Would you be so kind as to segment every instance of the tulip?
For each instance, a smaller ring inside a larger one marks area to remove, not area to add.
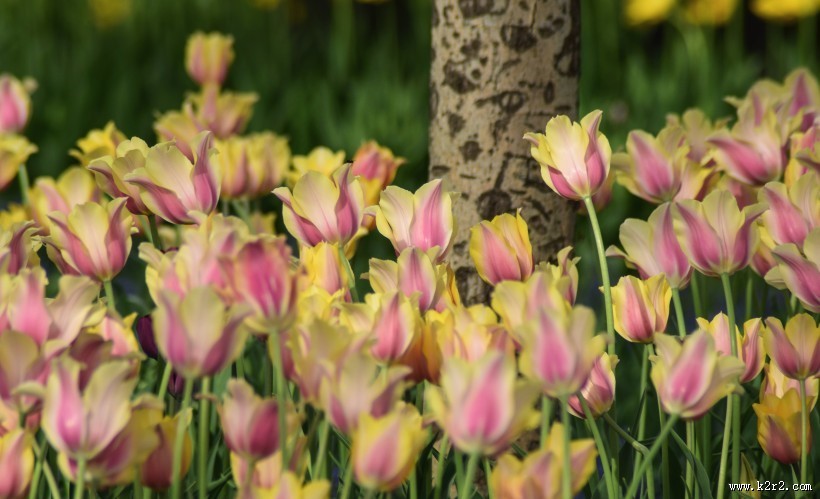
[[[246,460],[257,460],[269,457],[280,448],[283,436],[279,434],[278,419],[279,410],[284,410],[275,399],[261,399],[255,394],[252,387],[243,380],[231,379],[228,383],[223,404],[218,407],[225,441],[226,445],[231,452],[237,454]],[[293,430],[298,422],[294,414],[288,414],[291,423],[288,429]]]
[[[820,122],[816,122],[804,133],[797,132],[793,134],[790,140],[791,150],[790,159],[784,174],[784,183],[789,187],[806,174],[813,173],[815,177],[820,173]]]
[[[18,173],[19,169],[28,159],[31,155],[37,152],[38,148],[24,137],[19,135],[9,134],[0,134],[0,190],[5,189]],[[1,112],[3,107],[0,107]]]
[[[735,334],[731,336],[728,315],[721,313],[713,318],[711,322],[699,317],[697,321],[700,328],[706,331],[712,336],[718,352],[723,355],[732,355],[731,341],[736,341],[738,357],[744,364],[744,370],[739,379],[740,383],[746,383],[756,378],[763,368],[765,353],[763,346],[763,337],[761,333],[762,323],[761,319],[750,319],[743,324],[743,332],[741,333],[738,327],[734,326]]]
[[[679,126],[667,126],[655,137],[643,131],[630,131],[627,141],[627,153],[618,153],[613,156],[612,165],[615,170],[618,182],[635,195],[650,202],[659,204],[673,200],[693,198],[702,190],[704,183],[711,174],[709,170],[698,166],[689,156],[689,146],[685,143],[685,131]]]
[[[6,208],[4,210],[0,210],[0,228],[7,230],[11,230],[16,226],[31,221],[31,218],[25,207],[17,203],[12,202],[7,204]]]
[[[99,323],[91,327],[87,328],[87,332],[98,336],[105,341],[111,343],[111,355],[118,357],[123,357],[136,354],[140,351],[136,336],[134,335],[133,328],[134,322],[136,318],[136,312],[125,317],[121,317],[115,312],[108,310]]]
[[[388,413],[400,399],[406,385],[404,381],[409,369],[402,367],[389,367],[381,373],[377,363],[363,354],[352,354],[344,359],[337,373],[333,373],[323,381],[321,389],[321,404],[329,421],[343,433],[350,433],[360,425],[363,415],[368,414],[374,417],[379,417]]]
[[[96,203],[86,203],[75,206],[67,216],[59,211],[48,215],[51,221],[50,236],[44,240],[49,250],[49,256],[60,268],[101,281],[109,281],[121,271],[126,262],[131,250],[131,235],[133,227],[133,217],[125,210],[126,198],[117,198],[104,206]]]
[[[762,397],[759,403],[753,404],[753,408],[757,416],[758,422],[758,441],[763,451],[770,457],[783,464],[794,464],[800,461],[802,440],[801,435],[801,401],[797,391],[792,389],[786,392],[782,398],[772,395]],[[812,441],[810,427],[807,432],[806,450],[810,449]]]
[[[538,387],[530,381],[518,380],[514,363],[510,357],[500,352],[491,352],[481,359],[469,363],[456,358],[446,359],[442,367],[440,386],[428,386],[425,392],[426,403],[434,420],[446,433],[455,447],[468,454],[494,455],[506,449],[523,430],[534,428],[538,423],[538,414],[531,408],[539,393]]]
[[[619,361],[617,355],[610,356],[604,352],[595,362],[588,378],[579,393],[587,404],[593,417],[597,418],[609,411],[614,402],[616,381],[614,371]],[[578,395],[571,395],[568,400],[568,406],[571,413],[580,418],[587,418]]]
[[[149,149],[144,167],[139,168],[124,176],[123,180],[127,183],[139,187],[140,199],[151,212],[172,223],[193,223],[190,211],[198,211],[207,214],[214,210],[218,202],[220,190],[220,175],[218,170],[211,162],[210,157],[214,150],[212,146],[213,139],[210,133],[204,132],[196,136],[190,147],[196,151],[191,160],[172,142],[161,143]]]
[[[396,364],[410,368],[411,372],[407,376],[408,380],[417,384],[426,380],[432,383],[438,383],[441,365],[443,361],[442,353],[437,340],[438,336],[436,327],[428,321],[424,321],[419,332],[413,339],[404,355],[397,360]]]
[[[782,399],[789,390],[793,390],[799,393],[801,381],[786,377],[778,368],[776,364],[769,362],[764,366],[764,376],[760,388],[760,399],[773,396]],[[807,395],[807,408],[809,412],[814,409],[817,401],[820,390],[820,379],[816,377],[805,379]]]
[[[454,222],[452,210],[452,193],[444,192],[442,181],[437,179],[421,186],[414,194],[398,187],[390,186],[383,190],[376,213],[376,223],[378,231],[389,239],[398,256],[407,247],[417,248],[428,253],[438,264],[444,260],[452,247],[454,232]]]
[[[160,292],[157,308],[152,315],[159,350],[172,366],[184,377],[189,380],[196,378],[215,375],[239,356],[245,347],[246,331],[242,323],[249,314],[248,310],[240,306],[226,307],[213,289],[206,287],[192,288],[184,297],[169,291]]]
[[[533,259],[527,224],[521,216],[519,210],[516,215],[504,214],[495,217],[491,222],[483,221],[471,229],[470,236],[470,254],[479,275],[483,280],[492,285],[504,280],[525,280],[533,273]]]
[[[672,296],[672,292],[665,278],[661,273],[644,281],[632,276],[626,276],[621,278],[617,285],[612,288],[614,328],[623,338],[629,341],[641,343],[651,343],[657,334],[661,334],[665,331],[669,314],[669,304]]]
[[[275,187],[281,183],[285,171],[290,161],[290,150],[287,139],[279,137],[269,131],[244,137],[232,136],[224,140],[215,140],[215,146],[219,153],[212,159],[222,173],[221,193],[224,199],[254,198],[267,194]]]
[[[310,171],[317,172],[327,177],[332,177],[335,172],[344,165],[345,151],[334,151],[326,147],[321,146],[315,148],[307,155],[295,155],[293,158],[293,170],[286,174],[288,186],[293,187],[297,181]],[[354,177],[360,174],[354,173]]]
[[[804,241],[802,254],[795,244],[788,244],[777,246],[772,252],[774,259],[777,264],[765,277],[768,283],[781,289],[786,288],[802,303],[805,308],[813,312],[820,312],[820,228],[816,228],[808,234]]]
[[[772,182],[765,185],[759,192],[759,200],[768,204],[768,210],[762,214],[762,220],[776,245],[792,243],[801,248],[806,237],[813,229],[820,226],[820,182],[815,175],[804,175],[788,189],[783,183]]]
[[[777,262],[774,257],[773,252],[775,243],[768,231],[766,224],[759,224],[758,229],[760,241],[757,249],[750,262],[750,266],[755,273],[762,277],[764,277],[773,269],[777,266]]]
[[[332,295],[339,293],[347,302],[351,300],[350,288],[351,284],[339,251],[338,246],[324,242],[320,242],[312,247],[302,247],[300,251],[300,260],[306,274],[307,282],[312,286],[317,287]]]
[[[576,496],[583,488],[596,468],[597,453],[593,439],[584,439],[571,441],[569,450],[570,455],[566,457],[563,444],[565,428],[561,423],[553,423],[548,438],[542,448],[530,453],[521,461],[509,454],[502,456],[498,461],[489,479],[489,488],[497,499],[516,499],[533,498],[556,499],[561,497],[561,477],[564,466],[570,466],[572,471],[571,486],[571,496]]]
[[[675,5],[675,0],[627,0],[624,6],[624,17],[628,25],[633,26],[648,25],[660,23],[668,17]]]
[[[244,131],[252,114],[253,106],[258,99],[257,95],[253,93],[223,92],[214,86],[205,86],[200,93],[190,94],[183,105],[183,113],[198,132],[209,131],[218,139],[226,139],[232,136],[240,134]],[[157,123],[156,127],[161,136],[165,137],[165,132]],[[168,139],[185,139],[187,136],[172,136]],[[183,132],[191,125],[184,125]]]
[[[378,204],[381,192],[394,180],[398,168],[404,164],[406,160],[400,157],[396,157],[391,150],[378,144],[374,141],[368,141],[361,145],[354,156],[352,166],[352,173],[360,178],[365,195],[365,206],[372,206]]]
[[[214,84],[220,87],[225,79],[228,70],[234,58],[233,43],[233,38],[216,32],[207,34],[199,31],[190,36],[187,42],[185,52],[185,62],[186,70],[191,78],[200,85]]]
[[[174,479],[172,470],[173,450],[173,445],[175,441],[179,425],[179,418],[184,418],[184,424],[185,432],[179,477],[180,479],[186,475],[191,465],[193,449],[193,443],[187,428],[191,419],[191,410],[178,413],[173,417],[165,417],[155,423],[152,430],[159,443],[141,465],[139,469],[141,483],[152,490],[160,492],[169,489]]]
[[[0,469],[4,470],[0,476],[0,497],[12,499],[26,497],[27,492],[31,481],[34,467],[34,455],[32,437],[23,430],[16,429],[0,437]]]
[[[690,420],[698,419],[720,400],[733,392],[738,385],[738,378],[745,368],[743,363],[735,357],[726,355],[718,356],[714,341],[707,332],[700,330],[686,337],[682,344],[677,338],[659,334],[655,339],[657,354],[650,357],[652,363],[651,378],[665,412]]]
[[[129,400],[138,380],[132,376],[132,369],[126,361],[114,361],[103,364],[94,371],[85,387],[79,385],[80,364],[70,358],[62,358],[53,364],[46,386],[43,406],[42,427],[51,445],[60,452],[76,460],[92,459],[107,447],[128,423],[131,412]]]
[[[410,475],[421,452],[426,444],[427,432],[422,425],[422,417],[413,406],[402,404],[381,417],[362,416],[360,424],[352,436],[351,461],[355,480],[366,489],[387,492],[399,487]]]
[[[163,114],[158,117],[154,124],[154,129],[160,141],[174,141],[177,146],[186,157],[192,157],[193,153],[189,144],[201,131],[199,125],[194,116],[193,104],[188,100],[185,101],[182,111],[170,111]]]
[[[623,251],[614,246],[609,247],[606,255],[623,258],[630,267],[637,269],[642,279],[646,280],[657,275],[664,275],[670,286],[678,289],[686,286],[691,278],[691,267],[688,260],[675,235],[673,221],[673,209],[671,204],[663,204],[654,210],[647,221],[635,219],[628,219],[620,225],[620,241],[623,247]]]
[[[475,361],[483,357],[490,351],[501,351],[513,357],[517,346],[503,326],[499,325],[497,316],[490,308],[483,305],[475,305],[470,307],[454,307],[440,314],[429,313],[426,319],[432,328],[441,354],[445,358],[457,358],[467,361]]]
[[[723,128],[728,120],[718,120],[713,123],[703,111],[699,109],[694,108],[686,110],[681,116],[672,114],[667,115],[666,122],[668,127],[674,127],[681,128],[685,135],[685,142],[689,148],[688,157],[697,164],[712,165],[712,160],[706,157],[709,149],[707,140],[715,131]]]
[[[460,298],[455,283],[455,278],[452,268],[445,264],[435,264],[428,254],[416,248],[407,248],[399,254],[397,261],[373,259],[369,262],[370,268],[367,276],[374,291],[378,293],[385,293],[394,290],[399,290],[404,296],[417,298],[419,310],[423,313],[429,310],[443,311],[448,305],[456,305],[460,303]]]
[[[30,95],[37,86],[32,80],[25,80],[22,82],[13,76],[4,73],[0,77],[0,134],[18,133],[22,131],[28,123],[31,112],[31,104]]]
[[[288,230],[303,246],[314,246],[321,242],[338,243],[345,245],[363,234],[362,226],[364,203],[362,188],[358,181],[350,173],[350,167],[346,166],[338,170],[329,178],[317,172],[308,172],[296,182],[292,191],[285,187],[276,188],[273,192],[283,203],[283,219]]]
[[[119,145],[126,140],[126,136],[120,131],[112,121],[109,121],[103,129],[93,129],[83,138],[78,140],[77,145],[78,149],[70,151],[69,154],[80,162],[80,166],[86,167],[93,161],[108,156],[115,156]]]
[[[701,202],[689,200],[681,201],[673,206],[675,232],[681,247],[688,258],[691,265],[705,275],[716,276],[723,274],[731,274],[745,267],[753,257],[759,238],[756,229],[752,224],[764,211],[766,205],[758,204],[746,207],[741,211],[732,195],[726,191],[713,191]]]
[[[367,336],[375,340],[369,349],[375,359],[386,364],[390,364],[399,358],[406,352],[415,336],[419,334],[421,325],[421,319],[415,305],[405,296],[398,291],[379,294],[373,293],[365,296],[365,303],[345,304],[342,309],[341,320],[343,324],[347,324],[354,333]]]
[[[7,229],[0,226],[0,272],[7,274],[16,274],[26,268],[38,267],[40,262],[37,252],[41,245],[40,241],[34,237],[38,232],[33,221],[26,221],[21,223],[16,223],[11,227]]]
[[[51,224],[48,217],[53,211],[58,211],[68,215],[74,206],[89,202],[101,202],[102,196],[95,183],[93,175],[88,171],[79,167],[72,167],[67,169],[55,180],[51,178],[38,178],[29,194],[30,205],[32,218],[46,235]]]
[[[541,167],[541,174],[546,184],[554,191],[563,197],[577,201],[591,196],[597,192],[605,182],[609,173],[611,150],[607,137],[598,131],[602,115],[602,111],[596,110],[585,116],[580,123],[573,122],[566,116],[556,116],[547,123],[545,134],[528,133],[523,137],[532,143],[531,154]]]
[[[9,406],[14,408],[18,414],[25,414],[30,412],[37,406],[39,401],[35,397],[17,392],[17,389],[29,382],[43,384],[48,373],[48,365],[37,343],[27,335],[13,330],[8,330],[0,334],[0,398]]]
[[[605,336],[595,334],[595,317],[593,312],[585,307],[578,306],[572,309],[540,310],[535,319],[524,325],[522,336],[523,347],[520,362],[521,372],[526,376],[539,382],[544,393],[554,398],[564,398],[574,394],[582,388],[590,374],[596,359],[602,354],[606,344]]]
[[[131,213],[136,214],[151,215],[151,211],[140,198],[140,190],[137,185],[125,182],[124,178],[129,174],[139,169],[144,168],[149,148],[143,140],[135,137],[129,140],[122,140],[117,147],[114,154],[99,157],[89,161],[87,168],[94,173],[97,184],[101,190],[113,198],[124,197],[128,199],[126,206]]]
[[[783,2],[768,0],[754,0],[751,4],[750,8],[755,15],[766,20],[771,21],[784,23],[793,22],[800,18],[807,18],[813,16],[817,11],[818,7],[815,1],[811,0],[797,0],[789,2]]]
[[[235,483],[238,484],[239,491],[237,496],[241,499],[327,499],[330,495],[330,484],[325,480],[313,480],[309,483],[302,485],[301,473],[297,473],[292,470],[294,461],[290,460],[291,465],[283,471],[281,453],[276,453],[270,457],[253,463],[247,462],[235,454],[231,454],[231,467]]]
[[[507,329],[519,339],[517,331],[528,321],[538,319],[542,310],[551,311],[562,310],[570,306],[565,298],[568,289],[572,284],[568,278],[553,278],[554,273],[549,273],[542,271],[536,271],[526,282],[510,281],[503,281],[495,287],[491,301],[492,307],[502,319]]]
[[[245,244],[233,259],[227,264],[232,278],[232,287],[236,295],[253,310],[253,315],[247,323],[257,333],[286,330],[295,318],[298,294],[301,288],[300,282],[301,274],[290,265],[291,251],[284,238],[263,237],[255,241]]]
[[[596,212],[599,212],[609,205],[612,199],[613,189],[615,182],[615,173],[611,170],[603,184],[597,192],[591,196],[591,202],[593,207]],[[581,202],[582,203],[577,203],[578,207],[576,211],[579,215],[585,216],[589,216],[588,208],[585,203]]]
[[[766,351],[780,371],[787,377],[798,380],[804,380],[811,377],[820,375],[820,328],[809,314],[804,313],[793,316],[786,324],[785,329],[779,319],[771,317],[765,320],[767,327],[763,333],[763,338]]]
[[[152,319],[150,315],[142,316],[137,319],[135,328],[137,339],[143,353],[150,358],[154,359],[158,359],[159,353],[156,343],[155,338]]]
[[[737,5],[737,0],[693,0],[686,3],[686,7],[684,13],[684,18],[691,23],[696,25],[713,26],[717,26],[725,24],[731,19]]]
[[[570,253],[575,249],[571,246],[567,246],[558,251],[556,255],[557,260],[555,264],[539,264],[538,270],[543,271],[551,275],[553,279],[563,291],[564,299],[571,305],[575,305],[579,279],[577,264],[580,260],[580,257],[570,257]]]

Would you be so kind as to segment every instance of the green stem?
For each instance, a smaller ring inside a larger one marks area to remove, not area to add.
[[[18,178],[21,191],[21,196],[24,206],[29,207],[30,203],[29,195],[30,187],[30,183],[26,164],[20,164],[18,171]]]
[[[652,348],[648,346],[643,349],[639,396],[639,408],[637,435],[637,440],[643,440],[645,436],[646,419],[647,387],[649,372],[649,358]],[[636,457],[633,472],[633,479],[637,478],[637,472],[644,455],[640,454]],[[618,424],[607,415],[604,416],[610,419],[611,424]]]
[[[469,457],[466,471],[463,482],[461,482],[458,493],[460,499],[472,497],[474,481],[478,463],[480,459],[480,454],[477,452],[473,452]]]
[[[171,495],[172,499],[178,499],[181,497],[182,479],[181,475],[182,465],[182,457],[185,439],[185,435],[187,431],[186,422],[186,413],[191,404],[194,380],[190,379],[186,379],[184,385],[184,396],[178,419],[173,451],[172,470],[172,484]]]
[[[317,460],[314,468],[316,471],[316,476],[322,479],[325,477],[325,466],[328,443],[330,431],[330,425],[329,421],[325,420],[320,423],[322,427],[319,438],[319,445],[317,455]]]
[[[567,398],[563,397],[561,400],[561,406],[562,410],[561,415],[563,430],[563,452],[565,457],[565,461],[562,466],[562,499],[572,499],[571,480],[571,471],[569,464],[569,456],[571,456],[570,445],[571,432],[570,429],[570,416]]]
[[[33,474],[30,483],[30,488],[28,496],[29,499],[33,499],[37,497],[38,488],[45,458],[48,442],[46,438],[41,437],[42,441],[40,445],[39,449],[36,453],[35,458],[36,459]]]
[[[678,333],[681,338],[684,338],[687,334],[685,325],[684,312],[680,295],[680,292],[678,288],[672,287],[672,294],[673,302],[675,310]]]
[[[346,469],[344,477],[344,484],[340,499],[348,499],[352,488],[353,477],[353,473],[352,460],[349,460]]]
[[[608,414],[604,414],[602,417],[613,429],[616,433],[635,449],[639,454],[644,455],[648,454],[649,449],[642,444],[641,444],[639,440],[633,437],[616,422]]]
[[[695,433],[694,422],[690,421],[686,421],[686,444],[693,456],[695,455]],[[694,496],[695,491],[694,484],[694,469],[692,464],[688,459],[687,461],[685,474],[686,486],[687,491]]]
[[[752,308],[754,292],[754,273],[748,270],[748,274],[745,293],[745,320],[749,320],[752,316]]]
[[[600,269],[604,291],[606,320],[607,325],[608,345],[608,353],[612,356],[615,352],[615,339],[610,279],[601,232],[594,205],[592,201],[591,197],[585,197],[583,201],[586,207],[593,232],[597,250]]]
[[[439,458],[437,462],[436,473],[436,483],[434,491],[434,499],[440,499],[443,485],[444,465],[448,449],[447,450],[449,443],[448,436],[444,433],[439,448]]]
[[[731,483],[738,483],[740,478],[740,399],[738,395],[731,395],[729,401],[734,405],[731,423],[727,420],[727,424],[731,424],[732,428],[731,438],[732,442],[732,452]],[[728,274],[724,273],[720,275],[725,297],[730,331],[730,345],[732,355],[739,359],[738,351],[737,336],[735,333],[737,325],[731,285]]]
[[[619,426],[616,421],[609,416],[609,414],[604,414],[602,418],[609,424],[616,434],[620,436],[635,449],[638,454],[635,460],[635,472],[633,475],[633,480],[637,476],[637,472],[640,465],[641,461],[647,457],[650,450]],[[655,499],[654,471],[650,466],[645,471],[646,476],[648,497],[651,499]],[[639,428],[639,439],[643,439],[643,428]]]
[[[691,275],[690,286],[692,292],[692,296],[695,312],[696,317],[703,317],[703,306],[701,293],[700,291],[699,276],[696,272]]]
[[[490,478],[492,473],[492,469],[491,464],[489,458],[484,458],[484,467],[485,479],[487,484],[488,494],[488,499],[495,499],[495,495],[493,489],[489,486],[490,482]]]
[[[116,303],[112,285],[111,280],[105,280],[103,283],[109,311],[116,312]]]
[[[276,379],[276,393],[279,406],[278,414],[278,418],[280,442],[280,449],[282,453],[282,462],[281,471],[283,472],[288,468],[289,458],[287,440],[287,426],[286,421],[287,403],[289,398],[284,371],[280,341],[277,336],[271,336],[269,340],[271,342],[274,357],[272,360],[274,364]]]
[[[649,452],[645,459],[641,464],[638,474],[639,477],[644,474],[651,464],[652,461],[657,454],[664,442],[666,442],[668,435],[674,426],[678,419],[678,415],[671,415],[671,416],[662,427],[660,433],[649,450]],[[639,481],[633,478],[629,486],[625,498],[633,498],[637,492]]]
[[[800,483],[804,484],[808,483],[808,459],[809,455],[808,448],[808,420],[809,416],[808,401],[806,391],[806,380],[801,378],[800,383],[799,390],[801,402],[801,442]]]
[[[540,443],[543,448],[545,446],[550,427],[550,423],[553,415],[553,404],[551,399],[547,396],[543,394],[542,399],[542,418],[540,436]]]
[[[609,497],[614,498],[618,497],[618,491],[616,488],[616,483],[613,478],[609,464],[608,453],[602,438],[597,424],[585,399],[579,392],[578,397],[588,424],[591,430],[595,444],[598,448],[598,452],[601,459],[605,482],[607,487]],[[564,454],[568,456],[571,454]]]
[[[211,377],[205,377],[202,381],[200,402],[199,407],[199,417],[197,458],[199,490],[199,499],[206,499],[207,495],[207,485],[210,479],[207,473],[208,443],[209,444],[208,438],[210,410],[208,396],[210,391]]]
[[[173,369],[172,365],[168,361],[165,366],[158,390],[158,397],[164,404],[165,397],[167,393],[168,387]]]
[[[733,409],[734,405],[729,397],[727,399],[727,403],[726,416],[721,450],[717,490],[717,499],[722,499],[724,496],[726,485],[726,480],[728,456],[728,452],[731,429],[731,422],[733,415]]]
[[[155,216],[149,214],[148,218],[150,232],[152,241],[154,245],[158,250],[163,251],[163,246],[162,241],[159,234]]]
[[[243,356],[239,356],[236,360],[235,362],[237,374],[237,378],[243,380],[245,379],[245,373]]]
[[[409,478],[410,499],[418,499],[417,480],[415,466]]]
[[[86,459],[84,456],[80,456],[77,462],[76,475],[76,484],[75,488],[74,499],[82,499],[84,494],[85,483],[86,463]]]
[[[338,253],[346,274],[347,275],[348,287],[350,291],[353,302],[360,302],[356,283],[356,279],[350,261],[347,257],[344,250],[344,247],[341,243],[337,245],[338,249]]]

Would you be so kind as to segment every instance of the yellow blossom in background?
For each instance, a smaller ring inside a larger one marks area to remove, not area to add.
[[[32,154],[38,151],[36,146],[28,141],[24,136],[13,134],[0,134],[0,190],[4,189],[16,176],[20,166],[24,164]]]
[[[286,181],[287,185],[291,186],[306,173],[310,171],[316,171],[328,177],[335,171],[344,164],[345,152],[341,150],[335,152],[329,148],[321,146],[315,148],[307,155],[296,155],[292,157],[293,169],[286,174]]]
[[[666,19],[670,14],[676,2],[675,0],[626,0],[624,7],[624,16],[628,25],[632,26],[656,24]]]
[[[81,166],[86,166],[93,160],[106,156],[116,157],[116,151],[118,144],[126,140],[126,136],[117,128],[113,121],[109,121],[103,129],[94,129],[88,132],[86,136],[77,141],[77,149],[71,150],[68,154],[75,158],[80,162]]]
[[[686,4],[684,9],[685,17],[690,23],[701,25],[710,25],[714,26],[726,24],[731,18],[737,6],[737,0],[689,0]]]
[[[122,21],[130,15],[132,8],[132,0],[88,0],[90,12],[95,25],[101,29],[106,29],[114,27],[122,23]]]
[[[781,22],[791,22],[801,18],[812,16],[820,9],[820,1],[814,0],[753,0],[750,7],[753,13],[757,16],[770,21]]]
[[[0,229],[6,230],[10,230],[14,225],[25,222],[30,219],[30,218],[26,210],[22,205],[15,203],[9,203],[4,210],[0,211]]]

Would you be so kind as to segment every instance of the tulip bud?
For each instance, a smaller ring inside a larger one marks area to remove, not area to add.
[[[152,317],[149,315],[142,316],[137,320],[135,328],[136,330],[137,339],[144,354],[153,359],[158,359],[159,353],[155,340]]]
[[[645,281],[632,276],[626,276],[621,278],[616,286],[612,287],[612,300],[614,325],[616,332],[629,341],[641,343],[651,343],[656,335],[664,333],[667,324],[672,293],[664,275],[658,274]]]
[[[0,77],[0,134],[12,134],[21,132],[25,127],[29,120],[31,112],[31,105],[30,94],[36,86],[32,80],[27,80],[23,82],[8,74],[2,74]]]
[[[419,309],[422,313],[432,309],[442,311],[449,305],[458,305],[460,301],[452,269],[447,264],[435,264],[428,254],[416,248],[407,248],[398,256],[397,261],[370,259],[370,267],[367,277],[374,291],[378,293],[385,293],[397,289],[409,298],[417,298]]]
[[[780,371],[786,376],[793,379],[801,380],[820,375],[820,328],[809,314],[803,313],[794,316],[788,320],[785,329],[778,318],[766,318],[767,327],[763,334],[763,339],[766,351]]]
[[[227,72],[234,58],[233,43],[233,38],[216,32],[208,34],[197,32],[189,37],[186,47],[185,66],[190,77],[200,85],[214,84],[221,86],[226,78]]]
[[[614,370],[619,361],[617,355],[610,356],[604,352],[595,362],[588,378],[581,390],[580,394],[586,402],[593,417],[597,418],[609,411],[614,402],[616,381]],[[585,419],[586,415],[578,395],[571,395],[568,400],[570,412],[577,417]]]
[[[101,190],[113,198],[128,197],[127,208],[131,213],[138,214],[151,215],[151,212],[140,197],[140,190],[138,186],[124,181],[125,176],[145,166],[146,157],[149,148],[145,142],[136,137],[129,140],[121,140],[114,153],[108,156],[104,156],[88,161],[87,168],[94,173],[97,184]]]
[[[275,187],[281,183],[285,171],[290,161],[290,149],[286,140],[269,132],[244,137],[232,136],[224,140],[217,140],[215,146],[219,153],[213,159],[222,173],[221,195],[226,199],[255,198],[269,193]]]
[[[760,399],[771,396],[783,398],[788,390],[793,390],[799,393],[801,381],[786,377],[777,367],[775,363],[769,362],[764,366],[764,376],[760,388]],[[820,390],[820,379],[816,378],[805,379],[807,406],[809,413],[813,410],[816,404]]]
[[[396,291],[382,294],[370,293],[365,298],[365,303],[346,304],[342,306],[341,320],[343,324],[347,324],[354,333],[370,337],[375,341],[370,348],[370,352],[378,361],[390,364],[400,357],[406,352],[415,336],[420,332],[421,320],[417,309],[406,296]]]
[[[758,441],[763,451],[770,457],[783,464],[794,464],[800,461],[801,451],[801,423],[802,413],[800,397],[796,390],[790,389],[780,398],[773,395],[762,397],[759,403],[752,405],[758,420]],[[812,441],[810,424],[808,426],[808,433],[807,452],[810,452]]]
[[[33,153],[37,152],[38,148],[24,137],[19,135],[11,134],[0,134],[0,190],[5,189],[18,173],[20,166],[24,164]]]
[[[381,192],[394,180],[398,168],[405,163],[405,158],[395,157],[391,150],[378,144],[374,141],[370,141],[363,144],[355,153],[352,165],[352,174],[359,177],[364,191],[366,207],[378,204]]]
[[[731,345],[732,340],[736,342],[737,357],[744,363],[744,370],[739,379],[740,383],[746,383],[754,379],[762,370],[765,357],[765,352],[763,346],[763,338],[761,334],[762,324],[761,319],[751,319],[744,322],[742,335],[736,325],[734,329],[734,336],[730,332],[729,320],[726,314],[720,313],[710,322],[702,318],[698,318],[697,322],[700,328],[707,331],[713,338],[718,352],[723,355],[731,355],[732,350]]]
[[[122,132],[118,130],[113,122],[109,121],[103,129],[92,129],[84,138],[77,140],[77,145],[78,149],[71,150],[69,154],[80,162],[80,166],[86,167],[93,161],[108,156],[115,157],[119,144],[126,140],[126,136]]]
[[[529,237],[527,225],[521,215],[519,210],[514,217],[509,214],[503,214],[495,217],[491,222],[483,221],[471,229],[470,244],[470,254],[479,275],[483,280],[492,285],[504,280],[525,280],[533,273],[533,265],[532,248]]]
[[[180,418],[184,418],[184,438],[179,479],[183,478],[187,473],[191,464],[193,449],[193,443],[188,428],[193,414],[189,411],[179,413],[173,417],[165,417],[154,426],[153,430],[159,442],[157,446],[140,466],[140,480],[142,484],[151,489],[158,492],[167,490],[172,484],[174,480],[172,468],[174,447]]]
[[[32,477],[34,465],[34,455],[31,435],[23,430],[17,429],[3,435],[0,439],[0,469],[4,471],[0,475],[0,497],[7,498],[20,498],[26,496]]]
[[[788,188],[783,184],[778,182],[771,182],[765,185],[759,192],[759,200],[768,204],[768,210],[763,213],[762,219],[770,235],[777,245],[791,243],[795,244],[798,248],[802,248],[805,238],[815,228],[820,226],[820,178],[816,175],[807,174],[803,176]]]
[[[547,185],[559,195],[572,200],[580,200],[593,195],[603,186],[609,173],[611,150],[608,139],[598,131],[603,112],[596,110],[585,116],[580,123],[571,121],[567,116],[556,116],[547,123],[545,134],[528,133],[523,137],[532,144],[531,155],[540,164],[542,177]]]
[[[329,148],[320,146],[313,149],[306,155],[295,155],[292,160],[293,164],[293,169],[286,174],[287,184],[289,187],[293,187],[297,181],[309,172],[316,172],[327,177],[331,177],[340,168],[345,164],[345,152],[341,150],[335,152]],[[354,177],[359,174],[357,172]]]

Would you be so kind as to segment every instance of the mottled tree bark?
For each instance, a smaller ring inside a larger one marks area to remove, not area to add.
[[[520,208],[529,226],[535,261],[546,260],[571,241],[575,207],[549,190],[542,180],[539,167],[529,154],[529,144],[521,138],[528,131],[542,131],[550,117],[559,114],[577,115],[578,99],[580,16],[578,0],[434,0],[430,108],[430,177],[444,177],[447,187],[461,194],[454,206],[458,227],[451,260],[457,276],[462,299],[468,303],[487,302],[489,287],[477,276],[469,255],[469,229],[480,221]]]

